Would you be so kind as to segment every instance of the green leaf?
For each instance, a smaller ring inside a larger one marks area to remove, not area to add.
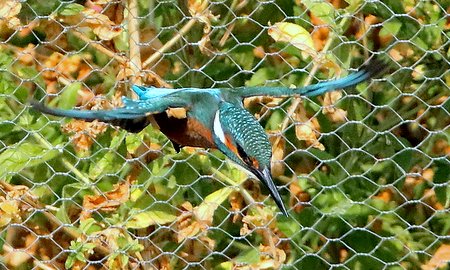
[[[260,259],[260,252],[255,248],[249,248],[236,257],[235,260],[238,263],[251,264],[255,264],[259,263]]]
[[[37,144],[33,144],[28,142],[23,142],[25,143],[18,144],[6,150],[0,154],[0,179],[5,177],[8,174],[17,173],[26,168],[30,167],[35,166],[51,159],[57,156],[60,152],[55,149],[48,149],[44,147]]]
[[[380,36],[384,37],[389,35],[396,36],[400,30],[402,26],[402,25],[401,21],[394,19],[391,20],[383,23],[383,26],[381,30],[380,31]]]
[[[74,3],[66,5],[59,10],[59,15],[67,16],[76,15],[83,11],[85,8],[85,7],[79,4]]]
[[[344,0],[350,5],[345,9],[349,12],[352,13],[359,9],[359,8],[364,1],[362,0]]]
[[[90,179],[96,179],[98,178],[106,173],[112,172],[117,170],[119,168],[123,166],[117,162],[115,152],[107,152],[103,157],[95,162],[91,163],[91,167],[89,169],[89,173],[88,175]]]
[[[275,24],[269,28],[268,33],[275,41],[280,42],[286,42],[294,46],[299,49],[302,53],[303,57],[305,58],[309,55],[313,57],[317,54],[316,53],[313,40],[310,33],[305,29],[299,25],[293,23],[285,22]]]
[[[207,196],[204,200],[198,207],[198,208],[194,210],[196,217],[200,220],[212,220],[213,215],[215,211],[218,207],[221,204],[225,201],[234,189],[231,187],[225,187],[214,192]]]
[[[62,93],[59,98],[59,100],[58,107],[62,109],[71,109],[76,105],[77,101],[78,91],[81,90],[81,84],[80,82],[77,82],[70,84]]]
[[[229,261],[228,262],[224,262],[218,265],[213,269],[215,270],[232,270],[233,268],[233,263]]]
[[[433,183],[440,184],[448,183],[445,185],[443,185],[435,187],[436,196],[439,202],[443,204],[445,208],[448,208],[450,204],[450,187],[448,184],[450,172],[450,165],[446,162],[440,161],[435,163],[437,163],[437,168],[433,177]]]
[[[144,140],[144,132],[139,132],[141,133],[133,134],[127,134],[126,139],[126,143],[127,151],[132,154],[135,153],[139,146],[141,146]]]
[[[286,217],[283,216],[278,219],[278,227],[282,233],[283,232],[287,237],[292,237],[300,231],[300,226],[298,222],[292,218]]]
[[[88,235],[94,232],[97,232],[102,230],[101,226],[97,224],[97,221],[93,218],[88,218],[88,219],[80,221],[80,225],[79,228],[84,234]]]
[[[328,24],[333,26],[336,25],[335,20],[335,10],[331,4],[323,2],[319,2],[312,0],[303,0],[302,2],[315,16],[320,18],[322,20]]]
[[[131,215],[125,225],[128,228],[138,229],[145,228],[152,225],[160,225],[170,223],[176,219],[176,215],[172,213],[173,209],[168,207],[155,207],[151,210],[142,212],[137,212]]]
[[[273,79],[273,75],[275,72],[270,68],[260,68],[253,74],[250,80],[246,82],[246,86],[257,86],[264,85],[268,79]]]

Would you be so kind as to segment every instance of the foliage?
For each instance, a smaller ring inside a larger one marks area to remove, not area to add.
[[[82,269],[87,265],[115,269],[135,268],[145,262],[155,269],[181,269],[190,264],[209,269],[327,269],[332,267],[350,269],[435,269],[449,260],[449,245],[444,243],[450,231],[450,161],[449,39],[448,38],[450,1],[369,1],[353,0],[313,1],[243,1],[209,2],[205,0],[190,0],[184,5],[169,1],[157,2],[145,0],[39,1],[4,0],[0,5],[0,265],[10,268],[48,267]],[[98,122],[89,123],[40,115],[27,107],[28,98],[44,99],[52,106],[63,108],[99,109],[120,106],[120,95],[130,95],[130,82],[161,87],[229,87],[263,85],[299,86],[346,75],[348,70],[360,67],[370,53],[381,54],[391,62],[391,74],[347,90],[309,99],[252,98],[245,101],[247,108],[258,117],[270,135],[273,146],[273,170],[291,217],[279,216],[274,204],[247,175],[225,161],[223,156],[215,151],[185,148],[178,155],[164,136],[151,126],[135,135]]]

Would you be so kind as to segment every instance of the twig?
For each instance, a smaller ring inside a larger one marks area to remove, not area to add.
[[[239,184],[235,182],[229,177],[222,173],[218,170],[215,168],[210,168],[211,172],[222,181],[226,182],[233,186],[237,186],[239,190],[239,191],[248,205],[254,205],[257,203],[256,202],[249,192],[242,187],[241,184]],[[256,209],[260,210],[257,206]]]
[[[292,116],[295,112],[297,108],[300,104],[302,100],[302,98],[294,98],[294,100],[289,108],[286,116],[282,123],[280,131],[283,132],[287,127]],[[315,63],[304,84],[304,86],[310,85],[312,81],[314,76],[317,72],[319,68],[320,64],[319,63]],[[327,41],[322,51],[322,53],[326,53],[334,40],[336,36],[337,35],[332,35]],[[346,24],[349,17],[345,17],[339,24],[339,28],[341,28]],[[277,145],[281,139],[282,137],[283,136],[279,136],[276,140],[273,145]]]
[[[114,59],[118,61],[119,63],[124,64],[127,62],[126,58],[125,58],[110,50],[106,48],[100,44],[92,40],[80,32],[76,31],[73,31],[73,34],[77,37],[85,42],[91,46],[95,49],[109,57]]]
[[[52,223],[56,225],[60,228],[69,236],[74,239],[81,237],[81,234],[75,230],[66,226],[69,225],[62,222],[56,217],[51,213],[48,212],[46,208],[41,206],[39,203],[32,200],[27,196],[21,196],[21,200],[29,205],[35,209],[39,209],[42,214]],[[0,185],[6,192],[14,190],[14,186],[0,179]],[[102,255],[106,256],[112,252],[106,248],[102,246],[95,246],[95,250],[99,251]],[[68,224],[72,226],[72,224]]]
[[[86,184],[89,185],[91,184],[91,180],[80,171],[72,164],[66,159],[62,157],[62,162],[67,169],[68,169],[73,173]],[[42,138],[40,134],[33,132],[35,133],[32,133],[34,138],[42,145],[48,149],[53,149],[54,147],[43,138]],[[97,194],[98,195],[99,194],[97,190],[93,189],[93,192]]]
[[[128,14],[127,18],[128,22],[129,44],[129,50],[130,68],[133,72],[132,84],[138,84],[138,85],[142,84],[142,79],[140,74],[142,69],[139,43],[140,43],[139,23],[138,16],[138,5],[137,0],[128,0]],[[136,98],[135,93],[133,93],[133,98]]]
[[[192,18],[184,25],[174,37],[165,44],[157,51],[153,54],[146,60],[144,62],[142,65],[142,68],[145,68],[160,58],[163,54],[165,52],[169,49],[185,34],[191,29],[194,24],[195,24],[196,20],[195,18]]]

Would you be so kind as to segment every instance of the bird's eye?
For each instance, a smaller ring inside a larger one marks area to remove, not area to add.
[[[255,159],[257,158],[250,157],[238,143],[237,145],[237,149],[239,157],[243,160],[242,161],[250,167],[255,168],[259,168],[259,162]]]

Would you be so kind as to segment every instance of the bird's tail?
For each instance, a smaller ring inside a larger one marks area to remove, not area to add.
[[[68,117],[88,121],[92,121],[97,120],[121,127],[128,131],[133,132],[138,132],[150,124],[150,120],[147,118],[143,112],[139,110],[135,110],[125,107],[121,108],[117,108],[113,110],[68,110],[53,108],[48,107],[41,103],[35,100],[31,100],[30,103],[33,109],[40,112],[51,115],[63,117]]]

